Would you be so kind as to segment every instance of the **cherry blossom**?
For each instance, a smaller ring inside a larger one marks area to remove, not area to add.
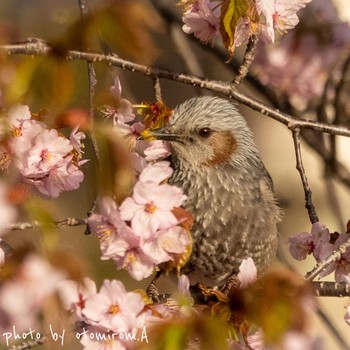
[[[186,275],[182,275],[179,277],[178,284],[178,290],[180,294],[181,295],[186,297],[192,305],[194,302],[194,300],[190,291],[190,283],[189,279]]]
[[[1,181],[0,184],[0,235],[4,234],[8,229],[9,224],[11,224],[16,219],[17,215],[17,211],[14,206],[10,204],[7,198],[7,194],[8,190],[5,184]]]
[[[83,152],[82,151],[83,146],[82,141],[85,137],[84,133],[78,131],[78,126],[73,129],[68,139],[63,135],[58,133],[57,129],[49,129],[44,123],[31,119],[31,115],[27,106],[16,106],[9,111],[8,118],[11,129],[11,136],[8,141],[8,145],[3,148],[2,157],[2,164],[1,168],[6,169],[12,164],[19,173],[23,182],[30,185],[42,196],[46,198],[54,198],[64,191],[68,191],[77,189],[84,178],[83,172],[79,168],[88,160],[81,160]]]
[[[331,264],[326,270],[321,272],[319,276],[324,276],[329,274],[334,271],[335,277],[335,282],[345,282],[350,284],[350,250],[349,248],[341,255],[341,259]],[[342,244],[349,240],[350,236],[349,233],[341,233],[335,242],[333,248],[335,251]]]
[[[201,41],[206,43],[212,40],[219,35],[219,31],[221,8],[221,1],[200,0],[196,0],[187,10],[183,15],[182,19],[184,23],[182,28],[184,32],[188,34],[192,33]]]
[[[139,181],[144,182],[154,182],[158,184],[159,184],[171,176],[173,172],[173,170],[170,165],[170,162],[166,161],[160,161],[153,164],[149,164],[148,166],[144,168],[139,177]]]
[[[77,151],[78,158],[81,158],[83,153],[83,148],[82,139],[83,141],[86,137],[86,135],[82,132],[78,132],[79,128],[79,126],[78,124],[71,132],[69,138],[70,143],[76,153]]]
[[[140,248],[141,243],[140,238],[136,236],[131,228],[121,219],[119,210],[114,200],[108,197],[98,198],[97,204],[100,214],[95,213],[87,220],[92,233],[96,235],[100,241],[100,246],[102,254],[101,260],[113,259],[118,269],[126,269],[132,277],[138,280],[148,277],[153,273],[155,266],[152,260],[145,255]]]
[[[131,150],[136,152],[141,155],[144,155],[144,150],[149,147],[150,147],[150,142],[145,140],[140,140],[138,139],[145,127],[141,122],[137,122],[132,124],[131,125],[123,123],[119,123],[115,128],[118,133],[123,137],[126,138],[126,142],[129,147]]]
[[[19,332],[28,330],[29,327],[34,327],[37,322],[37,318],[43,304],[56,290],[58,282],[64,279],[65,275],[60,271],[52,267],[47,261],[36,255],[28,255],[24,260],[15,276],[11,279],[5,281],[1,287],[0,294],[0,311],[1,315],[0,322],[0,327],[2,331],[11,330],[14,324]]]
[[[44,172],[48,171],[61,161],[67,154],[73,150],[73,148],[70,143],[68,139],[59,136],[57,131],[54,129],[49,130],[44,130],[37,136],[33,145],[29,151],[27,157],[27,163],[24,169],[20,169],[21,173],[25,176],[30,176],[37,173]]]
[[[260,41],[257,48],[255,59],[252,66],[252,72],[257,75],[262,83],[276,89],[284,97],[288,98],[293,105],[300,110],[304,110],[308,104],[312,103],[323,94],[327,78],[339,56],[348,46],[350,38],[350,29],[349,24],[341,21],[332,2],[325,0],[311,1],[307,7],[309,11],[300,12],[300,21],[306,25],[299,26],[273,45],[267,46]],[[265,6],[271,5],[270,14],[273,10],[274,2],[264,1]],[[322,40],[319,39],[320,29],[322,26]]]
[[[90,279],[86,277],[81,283],[76,281],[70,280],[65,280],[58,283],[58,291],[64,307],[66,310],[75,312],[79,320],[84,320],[82,313],[83,308],[84,310],[86,299],[93,295],[97,294],[96,283]]]
[[[240,282],[240,286],[241,288],[245,288],[255,281],[257,277],[257,270],[255,265],[253,259],[249,257],[249,258],[243,260],[240,265],[239,270],[239,272],[237,276]]]
[[[295,259],[300,260],[306,259],[307,255],[313,254],[317,261],[320,261],[324,259],[334,250],[334,246],[330,243],[330,234],[328,229],[321,223],[317,222],[318,223],[313,224],[311,229],[311,233],[303,232],[288,239],[290,245],[289,250],[291,254]]]
[[[89,217],[88,222],[91,231],[100,239],[100,246],[102,253],[102,258],[103,260],[112,258],[117,260],[120,258],[124,257],[127,251],[131,246],[130,242],[137,240],[133,232],[120,217],[120,213],[114,200],[109,197],[100,197],[97,201],[98,208],[100,213],[98,214],[95,213]]]
[[[120,81],[117,76],[114,80],[114,85],[110,88],[110,92],[113,99],[113,106],[104,106],[101,111],[107,117],[112,117],[114,125],[127,123],[133,121],[135,117],[132,104],[128,100],[121,97],[122,90]]]
[[[290,29],[294,28],[298,23],[299,19],[296,13],[301,9],[305,7],[311,0],[295,0],[291,1],[287,0],[257,0],[257,7],[258,13],[262,13],[265,17],[266,21],[266,31],[270,42],[274,42],[275,38],[274,29],[278,30],[279,32],[283,33]]]
[[[139,281],[148,277],[152,275],[155,271],[156,265],[151,257],[144,253],[139,245],[135,246],[132,246],[128,249],[123,257],[119,259],[113,259],[118,269],[125,269],[135,280]]]
[[[28,120],[31,119],[31,114],[28,106],[24,105],[17,105],[12,107],[9,111],[8,115],[8,119],[11,127],[14,128],[19,128],[24,120]]]
[[[28,174],[24,179],[24,181],[35,186],[38,191],[45,197],[50,198],[54,198],[58,197],[61,192],[66,191],[74,190],[79,188],[80,184],[83,180],[84,176],[82,172],[79,167],[72,163],[73,155],[68,157],[64,158],[58,163],[53,166],[48,172],[36,173]]]
[[[145,240],[142,246],[142,251],[157,265],[174,259],[175,254],[181,255],[186,251],[186,247],[190,245],[190,239],[189,235],[186,230],[179,226],[174,226],[167,229],[158,231],[152,236],[156,237],[156,238]]]
[[[167,144],[160,140],[156,140],[151,142],[151,146],[147,147],[144,151],[146,161],[153,161],[161,159],[163,159],[169,156],[171,152],[170,151],[169,147]]]
[[[179,222],[171,211],[174,207],[180,207],[186,198],[181,189],[167,184],[159,185],[155,183],[149,182],[144,183],[139,181],[135,185],[132,196],[125,199],[120,208],[121,218],[124,220],[130,220],[132,228],[137,235],[145,239],[149,238],[151,235],[159,229],[164,229],[175,225]]]
[[[144,325],[144,315],[141,315],[145,305],[142,298],[141,294],[133,292],[127,292],[124,286],[120,281],[114,280],[111,281],[105,280],[99,292],[89,297],[85,301],[85,306],[82,312],[89,324],[97,326],[107,331],[118,332],[128,332],[140,328]]]

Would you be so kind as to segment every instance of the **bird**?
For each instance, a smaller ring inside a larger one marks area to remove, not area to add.
[[[277,225],[281,217],[281,211],[275,196],[272,179],[265,167],[254,141],[252,131],[233,103],[223,98],[207,96],[190,98],[175,108],[168,124],[161,128],[151,130],[152,137],[169,143],[171,151],[171,164],[174,170],[168,182],[181,188],[187,197],[184,208],[193,215],[194,221],[191,231],[193,243],[191,256],[181,271],[188,276],[191,284],[202,283],[208,286],[217,286],[233,275],[237,275],[242,260],[251,257],[255,264],[259,273],[265,270],[274,260],[277,252],[278,234]]]

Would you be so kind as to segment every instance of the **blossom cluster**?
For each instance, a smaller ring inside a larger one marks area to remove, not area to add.
[[[113,259],[118,269],[126,269],[133,278],[140,280],[151,275],[158,265],[169,261],[173,263],[172,267],[181,267],[190,249],[191,240],[189,232],[181,224],[184,219],[175,214],[175,209],[180,207],[184,202],[186,198],[181,189],[166,183],[173,171],[168,161],[156,161],[170,154],[161,141],[148,142],[136,139],[145,128],[143,123],[134,121],[135,116],[131,114],[127,100],[121,98],[121,86],[117,77],[111,91],[115,97],[115,105],[104,109],[104,113],[113,118],[113,122],[117,132],[128,138],[131,149],[131,158],[138,178],[134,186],[132,195],[128,197],[119,205],[112,198],[105,196],[97,200],[98,211],[89,217],[88,223],[92,233],[99,238],[102,255],[101,259]]]
[[[145,307],[145,296],[138,292],[127,292],[122,282],[115,280],[105,280],[98,292],[94,282],[90,278],[85,278],[82,283],[70,280],[63,281],[58,286],[60,295],[65,308],[73,313],[76,322],[83,322],[84,329],[78,331],[80,342],[87,349],[131,349],[136,345],[135,340],[138,333],[145,325],[148,320],[151,316],[151,311]]]
[[[227,1],[213,0],[200,0],[188,1],[184,0],[179,2],[184,5],[183,22],[184,22],[183,29],[187,34],[193,33],[199,40],[205,43],[212,41],[216,38],[220,38],[222,34],[220,28],[226,25],[224,24],[226,14],[234,13],[230,19],[231,23],[236,22],[232,35],[234,36],[234,45],[237,47],[247,40],[252,33],[256,32],[255,26],[259,27],[258,31],[262,34],[266,41],[271,42],[275,42],[275,31],[282,33],[295,27],[299,20],[296,13],[312,0],[295,0],[291,1],[277,0],[273,1],[257,0],[254,2],[238,4],[228,4],[229,8],[223,7]],[[252,23],[257,20],[259,23]]]
[[[323,224],[318,222],[313,224],[310,233],[304,232],[298,234],[288,239],[290,252],[293,257],[298,260],[304,260],[307,256],[312,254],[317,262],[321,262],[328,258],[340,245],[349,240],[350,236],[350,232],[347,232],[340,234],[335,238]],[[334,272],[336,282],[345,282],[350,284],[350,249],[348,248],[341,256],[339,260],[333,263],[323,270],[320,274],[321,278]]]
[[[158,325],[168,321],[168,327],[172,327],[172,322],[176,323],[181,319],[191,318],[192,312],[198,316],[202,314],[201,308],[195,311],[193,307],[193,299],[189,290],[190,286],[188,276],[180,275],[178,282],[178,291],[174,293],[175,297],[171,307],[165,304],[153,304],[148,298],[144,292],[138,291],[128,292],[122,282],[117,280],[104,280],[102,285],[98,291],[96,285],[90,278],[86,278],[82,281],[65,280],[58,282],[58,291],[63,304],[64,308],[72,313],[73,319],[77,326],[76,331],[77,337],[85,349],[132,349],[137,346],[137,342],[145,341],[150,343],[156,339],[148,339],[147,331]],[[256,268],[251,258],[243,261],[240,267],[239,281],[241,282],[241,288],[245,288],[256,280]],[[263,338],[259,343],[263,347]]]
[[[301,25],[293,31],[284,36],[274,45],[267,46],[260,43],[257,48],[255,58],[252,67],[252,71],[264,85],[279,92],[283,97],[288,99],[294,106],[300,110],[306,109],[309,103],[315,101],[323,95],[327,80],[335,65],[340,63],[339,58],[348,48],[350,41],[350,25],[340,19],[333,2],[329,0],[318,0],[310,3],[306,11],[301,14],[300,19]]]
[[[0,329],[4,332],[11,332],[15,324],[17,332],[27,331],[29,327],[36,328],[38,325],[38,320],[43,310],[44,304],[57,289],[57,284],[66,278],[64,272],[56,269],[41,257],[32,253],[25,256],[25,257],[11,277],[3,280],[1,284],[0,293]]]
[[[82,140],[86,137],[83,133],[78,131],[78,126],[73,130],[68,138],[59,133],[56,129],[49,129],[46,124],[33,118],[27,106],[23,105],[19,105],[10,110],[6,121],[10,129],[10,133],[7,132],[7,126],[4,120],[2,125],[1,164],[3,170],[8,169],[13,167],[22,182],[28,185],[30,189],[35,189],[39,194],[46,198],[56,198],[61,192],[73,190],[78,188],[84,177],[80,167],[87,160],[81,160],[82,154]]]

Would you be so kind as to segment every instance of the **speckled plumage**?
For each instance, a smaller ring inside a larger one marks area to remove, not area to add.
[[[266,268],[275,258],[277,246],[277,230],[276,225],[279,220],[280,212],[275,200],[271,178],[266,170],[253,140],[252,132],[233,104],[226,100],[215,97],[200,97],[188,100],[175,109],[168,126],[162,131],[163,135],[158,138],[169,140],[172,151],[172,163],[175,170],[169,182],[182,188],[188,198],[184,207],[194,215],[194,224],[192,228],[193,248],[191,258],[184,268],[184,273],[189,274],[191,282],[201,282],[210,285],[218,284],[237,271],[242,259],[252,257],[259,270]],[[203,129],[209,129],[209,136],[204,134]]]

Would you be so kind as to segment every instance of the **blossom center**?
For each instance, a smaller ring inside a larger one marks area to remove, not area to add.
[[[13,129],[12,133],[14,137],[17,137],[22,136],[22,129],[20,128],[17,128]]]
[[[41,158],[46,161],[50,161],[53,157],[53,156],[49,151],[48,149],[43,149],[45,150],[42,150],[41,154]]]
[[[149,202],[151,203],[146,203],[144,207],[144,210],[148,213],[152,214],[156,211],[157,207],[155,206],[153,202]]]
[[[110,314],[116,314],[120,312],[120,308],[119,305],[111,304],[113,305],[110,305],[108,312]]]

